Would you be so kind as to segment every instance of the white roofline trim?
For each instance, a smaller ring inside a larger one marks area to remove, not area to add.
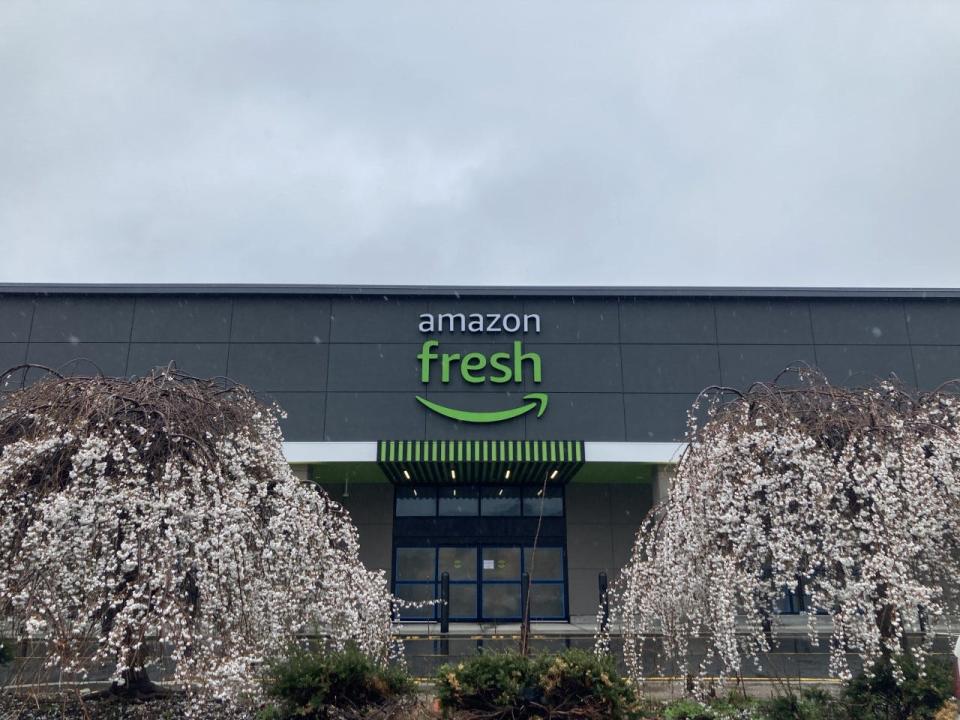
[[[585,442],[585,462],[625,462],[671,464],[677,463],[687,443],[677,442],[589,442]]]
[[[377,442],[283,442],[283,449],[289,463],[293,464],[327,462],[375,462],[377,458]]]
[[[589,442],[585,443],[585,462],[628,462],[670,464],[678,462],[680,455],[685,447],[685,443],[669,442]],[[377,458],[377,442],[283,442],[284,452],[289,463],[296,464],[330,462],[375,462]]]

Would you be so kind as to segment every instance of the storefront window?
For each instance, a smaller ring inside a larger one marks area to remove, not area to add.
[[[519,581],[521,573],[520,549],[516,547],[485,547],[483,551],[483,561],[482,576],[485,581],[493,580]]]
[[[473,547],[440,547],[439,552],[439,573],[448,572],[451,581],[475,581],[477,577],[477,549]]]
[[[532,581],[544,580],[559,581],[563,579],[563,559],[561,547],[537,547],[535,553],[533,548],[524,548],[524,567],[526,572],[530,574]]]
[[[544,517],[563,516],[563,487],[547,485],[545,489],[541,486],[525,486],[523,494],[523,515],[537,517],[542,512]]]
[[[562,618],[564,614],[564,588],[562,583],[531,583],[530,616],[534,618]]]
[[[431,517],[436,515],[436,488],[428,486],[406,487],[396,487],[396,517]]]
[[[435,581],[435,549],[431,547],[423,547],[421,548],[398,548],[396,554],[396,564],[395,573],[397,581]]]
[[[466,619],[471,620],[477,617],[477,586],[475,583],[471,584],[450,584],[450,617],[454,619]]]
[[[521,617],[520,596],[520,583],[497,584],[491,583],[483,583],[483,617],[488,618],[508,618],[513,619]]]
[[[521,493],[520,488],[507,486],[483,486],[481,496],[481,516],[521,516]]]
[[[478,516],[479,502],[479,495],[477,486],[453,486],[451,487],[440,487],[439,492],[439,515],[443,517],[458,516]]]
[[[433,583],[425,584],[398,584],[395,593],[398,598],[409,603],[419,605],[415,607],[403,607],[400,612],[402,617],[406,619],[432,619],[435,615],[435,606],[431,603],[435,598],[435,587]]]

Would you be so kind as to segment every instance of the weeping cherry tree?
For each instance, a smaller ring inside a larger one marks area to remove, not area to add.
[[[870,672],[878,662],[890,662],[896,674],[903,651],[921,662],[932,640],[932,623],[958,608],[953,588],[960,579],[960,396],[950,384],[930,393],[912,394],[893,381],[853,390],[832,386],[820,374],[804,369],[787,371],[771,384],[755,384],[742,394],[723,387],[706,390],[690,413],[687,448],[681,456],[668,498],[649,515],[637,536],[630,561],[620,576],[614,608],[622,627],[627,665],[636,681],[643,677],[642,655],[645,639],[662,635],[662,660],[676,663],[699,681],[708,673],[739,674],[746,658],[759,665],[778,640],[779,607],[788,591],[803,599],[809,637],[817,643],[817,627],[829,628],[830,674],[842,678],[851,677],[851,654]],[[818,614],[833,622],[819,625]]]
[[[381,662],[391,653],[391,600],[383,574],[366,570],[359,560],[357,534],[346,512],[315,485],[298,480],[284,458],[276,411],[260,405],[249,390],[191,378],[169,369],[141,379],[47,377],[6,397],[0,405],[0,612],[18,638],[43,656],[45,670],[80,679],[99,666],[111,667],[115,692],[151,692],[147,671],[165,649],[174,663],[174,682],[230,699],[256,690],[257,671],[264,659],[310,632],[336,649],[351,643]]]

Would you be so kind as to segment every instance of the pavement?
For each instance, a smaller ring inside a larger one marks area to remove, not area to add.
[[[829,676],[829,638],[832,628],[831,619],[825,616],[814,618],[815,638],[810,641],[806,616],[781,616],[777,647],[760,658],[758,663],[745,661],[742,681],[761,690],[766,687],[782,687],[783,682],[829,686],[836,682]],[[397,630],[404,643],[404,653],[412,674],[425,678],[433,676],[441,664],[459,662],[480,652],[500,652],[518,649],[520,635],[520,623],[451,623],[448,634],[441,634],[439,622],[406,623]],[[530,645],[533,652],[556,652],[568,648],[593,649],[597,620],[593,617],[579,617],[567,622],[537,622],[531,624]],[[648,690],[668,695],[681,691],[688,669],[661,661],[662,642],[656,636],[645,640],[643,665],[650,677]],[[934,654],[950,655],[960,629],[960,619],[934,626],[937,635],[933,649]],[[702,639],[691,642],[691,669],[699,666],[705,648]],[[611,651],[614,656],[622,658],[622,640],[618,626],[611,628]],[[851,652],[847,659],[855,673],[861,667],[858,658]],[[718,673],[719,665],[708,664],[707,673]]]
[[[538,636],[559,637],[595,637],[597,629],[596,616],[576,616],[567,621],[531,622],[531,633]],[[460,638],[469,637],[484,638],[520,635],[520,623],[477,623],[451,622],[447,636]],[[808,637],[808,620],[806,615],[779,615],[778,635],[783,638]],[[431,621],[427,622],[408,622],[398,626],[397,633],[400,637],[407,638],[441,636],[440,622]],[[955,639],[960,633],[960,618],[951,618],[932,626],[937,635],[951,636]],[[817,636],[829,636],[832,631],[832,619],[828,616],[816,616],[814,620],[814,629]],[[610,626],[610,634],[615,637],[620,636],[620,627],[615,623]]]

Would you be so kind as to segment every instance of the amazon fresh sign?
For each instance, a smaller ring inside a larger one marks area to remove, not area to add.
[[[542,378],[542,365],[540,356],[534,352],[525,352],[521,340],[513,341],[512,352],[472,352],[463,354],[443,352],[439,340],[425,339],[417,358],[420,363],[422,381],[426,386],[435,378],[447,385],[453,376],[458,375],[467,383],[480,386],[488,383],[504,386],[521,385],[527,376],[539,385]],[[540,332],[540,316],[536,314],[483,314],[442,313],[420,315],[419,332],[426,334],[449,332],[469,333]],[[529,393],[523,397],[521,406],[492,411],[475,411],[448,407],[419,396],[417,400],[427,408],[437,413],[462,422],[483,423],[499,422],[521,416],[535,409],[538,418],[546,411],[548,396],[544,393]]]

